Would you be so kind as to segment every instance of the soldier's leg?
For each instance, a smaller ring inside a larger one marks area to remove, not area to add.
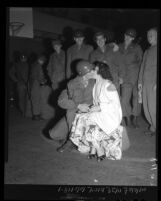
[[[68,127],[67,122],[65,117],[63,117],[49,132],[50,137],[54,140],[66,140],[68,133]]]
[[[152,123],[153,125],[149,110],[149,105],[148,100],[149,102],[148,98],[149,100],[148,96],[149,88],[147,85],[144,85],[143,88],[143,107],[145,116],[151,127]],[[148,130],[150,131],[145,131],[145,134],[150,135],[152,134],[152,131]]]
[[[145,116],[150,125],[152,124],[150,115],[148,105],[147,91],[148,91],[146,84],[145,86],[144,84],[143,89],[143,107]]]
[[[154,91],[153,86],[152,84],[150,87],[149,85],[148,96],[148,103],[149,111],[151,119],[151,125],[150,130],[153,132],[157,131],[156,130],[156,91]]]
[[[126,117],[127,123],[130,127],[131,122],[130,121],[131,110],[132,110],[131,104],[130,102],[132,94],[132,85],[130,84],[122,84],[121,89],[121,104],[123,113],[123,117]]]
[[[133,86],[132,95],[132,106],[133,106],[132,110],[133,120],[133,124],[134,128],[138,128],[139,127],[138,122],[138,117],[141,113],[141,105],[138,101],[138,89],[137,85],[135,85]]]
[[[32,86],[31,92],[31,96],[33,108],[33,115],[38,116],[36,115],[40,115],[40,110],[41,112],[40,108],[41,110],[40,105],[40,98],[41,94],[40,91],[40,86],[38,82],[36,81],[35,81]]]
[[[70,131],[72,126],[72,123],[74,120],[76,110],[74,109],[70,110],[67,110],[66,117],[68,128],[68,130],[65,143],[56,150],[59,152],[64,152],[66,150],[70,150],[76,147],[69,138]]]
[[[74,109],[70,109],[72,110],[67,110],[66,115],[66,117],[68,125],[68,129],[70,132],[72,125],[73,120],[74,121],[76,110]]]
[[[24,114],[25,107],[24,103],[25,97],[25,86],[22,84],[18,84],[17,86],[18,96],[19,108],[22,114]]]

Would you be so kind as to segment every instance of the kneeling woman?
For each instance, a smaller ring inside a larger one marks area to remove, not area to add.
[[[73,122],[73,125],[71,130],[70,139],[78,148],[79,151],[83,153],[89,153],[89,159],[96,157],[98,162],[106,158],[114,160],[120,160],[122,156],[122,134],[123,128],[120,124],[122,119],[122,111],[119,96],[115,87],[112,81],[112,77],[109,68],[107,64],[101,62],[97,62],[93,70],[85,75],[86,79],[94,79],[96,80],[95,84],[93,88],[93,104],[90,108],[89,106],[84,113],[80,112],[77,113]]]

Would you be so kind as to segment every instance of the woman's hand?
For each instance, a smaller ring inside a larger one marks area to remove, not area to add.
[[[101,110],[100,106],[92,106],[89,111],[92,112],[100,112]]]
[[[80,110],[78,111],[84,112],[88,112],[89,110],[89,105],[87,104],[79,104],[77,108]]]

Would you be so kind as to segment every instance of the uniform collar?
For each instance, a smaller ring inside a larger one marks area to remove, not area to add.
[[[98,45],[97,50],[102,53],[105,53],[107,49],[107,45],[105,45],[105,49],[104,52],[102,52],[101,48],[100,48]]]
[[[83,48],[84,48],[85,44],[83,43],[80,48],[79,50]],[[78,50],[78,46],[79,45],[75,44],[75,49]]]

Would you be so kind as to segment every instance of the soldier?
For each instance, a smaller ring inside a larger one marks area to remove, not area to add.
[[[42,66],[44,63],[46,59],[45,56],[42,55],[38,57],[37,61],[33,64],[32,65],[31,73],[30,77],[31,95],[31,102],[32,106],[31,107],[33,115],[32,119],[35,120],[40,120],[42,118],[41,115],[41,108],[42,104],[41,97],[41,87],[46,84],[46,79],[45,79],[43,71]]]
[[[22,54],[20,57],[20,61],[14,64],[11,69],[10,72],[10,76],[13,81],[17,83],[18,101],[19,109],[23,116],[25,116],[25,113],[27,101],[27,91],[28,81],[29,65],[28,67],[27,59],[26,55]]]
[[[50,57],[49,63],[47,67],[48,75],[51,81],[53,90],[54,90],[58,89],[61,82],[64,81],[65,77],[65,52],[61,49],[62,45],[60,40],[53,40],[52,42],[52,46],[55,51]]]
[[[106,44],[106,37],[104,33],[100,31],[98,32],[96,32],[94,38],[97,44],[97,49],[93,51],[90,55],[90,62],[93,63],[97,61],[100,61],[106,63],[110,67],[110,71],[112,75],[113,79],[113,81],[119,93],[119,63],[120,65],[118,54],[119,54],[118,47],[115,43]]]
[[[150,125],[150,127],[149,131],[146,132],[146,134],[151,134],[151,135],[155,134],[156,130],[156,92],[157,72],[157,31],[154,27],[153,29],[150,29],[147,33],[147,39],[151,46],[145,51],[139,75],[138,86],[142,91],[143,95],[143,105],[145,116],[148,121]]]
[[[84,44],[84,35],[82,31],[78,30],[77,30],[74,35],[74,39],[75,43],[73,46],[69,47],[69,49],[67,51],[67,63],[66,74],[66,78],[68,79],[72,77],[74,73],[72,68],[73,66],[73,61],[75,61],[79,59],[81,59],[88,60],[89,58],[90,53],[93,51],[93,47],[90,45],[88,45]]]
[[[138,76],[142,59],[142,56],[143,52],[141,48],[138,44],[134,44],[133,41],[136,37],[136,33],[135,29],[128,29],[125,33],[124,37],[124,41],[123,43],[119,45],[119,49],[122,65],[121,63],[120,73],[120,77],[123,83],[122,82],[121,89],[121,99],[123,114],[123,119],[127,126],[131,126],[131,115],[133,115],[133,124],[134,128],[138,128],[137,118],[140,114],[141,110],[140,105],[138,102],[138,89],[137,84],[138,80]],[[132,100],[132,106],[131,103],[131,98]]]
[[[78,109],[82,110],[86,110],[87,105],[91,105],[93,102],[92,92],[95,80],[86,81],[84,75],[87,73],[93,68],[93,65],[88,62],[84,60],[78,63],[76,68],[77,72],[79,75],[75,78],[68,82],[67,89],[63,91],[62,92],[58,100],[58,104],[61,108],[66,109],[66,117],[68,126],[68,132],[67,132],[65,133],[64,138],[66,142],[60,147],[56,150],[62,153],[65,149],[72,148],[72,144],[71,141],[68,141],[68,136],[67,136],[70,131],[75,115]],[[60,133],[57,132],[61,130],[62,130],[62,126],[67,127],[63,120],[61,120],[56,127],[57,130],[54,128],[49,132],[52,139],[53,138],[58,139],[58,136],[55,135]]]

